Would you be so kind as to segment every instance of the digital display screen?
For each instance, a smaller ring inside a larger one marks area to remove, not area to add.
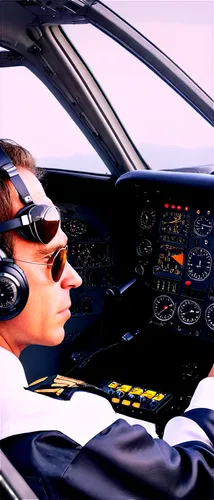
[[[159,249],[157,265],[155,268],[155,274],[167,273],[173,277],[181,277],[183,272],[184,264],[184,253],[183,248],[168,244],[162,244]]]

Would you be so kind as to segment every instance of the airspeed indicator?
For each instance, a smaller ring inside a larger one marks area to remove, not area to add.
[[[173,317],[175,310],[175,304],[171,298],[169,296],[165,295],[161,295],[155,298],[153,305],[153,311],[154,315],[158,320],[163,321],[168,321]]]

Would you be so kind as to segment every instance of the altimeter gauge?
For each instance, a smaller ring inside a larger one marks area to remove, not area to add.
[[[200,307],[195,301],[187,299],[180,303],[179,307],[178,308],[178,316],[181,322],[187,325],[192,325],[196,323],[200,318],[201,314],[201,309]]]
[[[187,263],[187,273],[189,277],[196,281],[202,281],[206,279],[210,274],[212,267],[212,258],[210,252],[206,249],[202,247],[195,247],[197,248],[192,248],[192,249],[189,253]]]

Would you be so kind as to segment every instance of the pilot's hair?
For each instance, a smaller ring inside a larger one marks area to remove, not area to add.
[[[32,172],[36,177],[41,178],[41,172],[36,166],[35,160],[28,150],[11,140],[6,140],[0,139],[0,146],[10,158],[16,167],[19,165],[28,170]],[[3,176],[0,168],[0,222],[8,220],[12,218],[12,201],[9,186],[9,181],[5,180],[4,175]],[[8,231],[8,232],[0,234],[0,247],[6,252],[9,257],[13,257],[13,239],[12,237],[13,231]]]

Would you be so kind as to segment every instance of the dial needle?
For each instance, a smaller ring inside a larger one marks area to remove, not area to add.
[[[165,307],[164,305],[164,309],[158,313],[161,314],[162,313],[170,307],[166,305]]]

